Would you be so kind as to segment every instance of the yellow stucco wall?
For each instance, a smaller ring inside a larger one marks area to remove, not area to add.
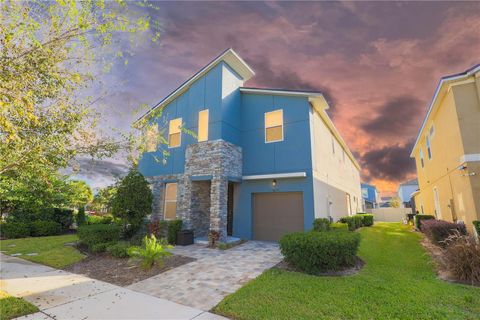
[[[478,83],[479,78],[471,77],[466,81],[455,83],[450,87],[443,88],[438,97],[419,139],[417,146],[413,153],[416,163],[420,192],[415,198],[417,209],[425,214],[436,215],[438,219],[452,221],[456,219],[464,221],[471,231],[473,220],[480,220],[480,161],[466,162],[467,169],[463,170],[459,169],[461,157],[466,154],[480,154],[480,95]],[[428,158],[426,138],[433,124],[435,132],[430,139],[432,158]],[[434,189],[438,191],[438,209],[435,205]],[[423,169],[420,162],[420,150],[423,150],[424,162]]]

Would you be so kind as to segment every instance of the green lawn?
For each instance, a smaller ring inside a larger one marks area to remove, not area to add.
[[[377,223],[374,227],[360,229],[362,237],[359,254],[366,264],[359,274],[345,277],[317,277],[304,274],[273,269],[269,270],[233,294],[225,298],[213,311],[237,319],[480,319],[480,288],[448,283],[436,278],[431,260],[419,243],[421,235],[411,231],[411,227],[395,223]]]
[[[0,320],[6,320],[11,319],[25,315],[37,312],[38,308],[23,299],[11,296],[4,292],[0,290]]]
[[[19,258],[20,258],[43,264],[57,268],[62,268],[82,260],[85,256],[73,247],[69,246],[65,246],[65,243],[77,242],[78,238],[76,235],[63,235],[59,236],[39,237],[5,240],[0,241],[0,250],[9,255],[17,253],[23,253]],[[26,256],[30,253],[38,253],[38,255]]]

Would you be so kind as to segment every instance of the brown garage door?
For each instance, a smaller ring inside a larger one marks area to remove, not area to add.
[[[255,240],[274,241],[278,241],[284,234],[297,231],[304,231],[303,194],[300,192],[289,192],[283,193],[278,193],[258,193],[253,195],[253,237]]]

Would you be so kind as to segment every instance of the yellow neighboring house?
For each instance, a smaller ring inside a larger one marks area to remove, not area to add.
[[[473,229],[472,221],[480,219],[480,64],[462,73],[441,78],[411,154],[415,159],[419,185],[419,190],[414,195],[416,208],[420,213],[434,215],[439,219],[450,221],[463,221],[469,230]]]

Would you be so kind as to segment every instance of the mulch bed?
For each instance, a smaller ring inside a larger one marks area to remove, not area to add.
[[[185,264],[196,260],[196,259],[179,255],[173,255],[165,258],[163,265],[159,266],[155,265],[150,269],[144,270],[137,264],[127,258],[116,258],[106,254],[91,255],[79,262],[64,269],[66,271],[84,275],[99,280],[120,286],[126,286],[156,275]]]
[[[348,267],[344,269],[340,270],[324,272],[317,274],[314,275],[318,276],[344,276],[353,275],[357,273],[364,267],[365,263],[363,260],[358,257],[356,257],[355,265],[352,267]],[[302,270],[301,270],[290,264],[284,260],[283,260],[274,267],[287,271],[291,271],[295,272],[306,273]]]

